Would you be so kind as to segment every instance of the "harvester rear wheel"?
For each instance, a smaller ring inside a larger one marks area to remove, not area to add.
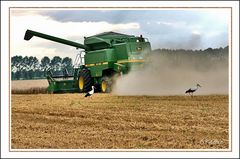
[[[78,78],[78,84],[80,92],[87,92],[91,90],[91,86],[93,85],[93,79],[91,77],[90,72],[89,70],[84,68],[85,69],[80,70]]]
[[[110,93],[112,90],[111,86],[112,88],[112,80],[108,77],[103,77],[101,80],[101,84],[100,85],[102,94],[103,93]]]

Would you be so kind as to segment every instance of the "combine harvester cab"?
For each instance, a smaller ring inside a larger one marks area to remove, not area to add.
[[[99,91],[105,93],[111,92],[111,88],[113,83],[113,76],[119,76],[117,75],[127,74],[131,70],[138,68],[143,65],[145,57],[147,53],[151,52],[151,46],[147,39],[142,37],[142,35],[138,36],[129,35],[112,32],[106,32],[92,36],[88,37],[84,37],[84,44],[82,44],[60,38],[45,34],[29,30],[27,30],[24,39],[29,40],[34,36],[53,41],[63,44],[82,49],[75,59],[75,63],[76,62],[80,61],[80,64],[75,65],[74,70],[74,74],[70,76],[67,73],[62,76],[53,76],[50,69],[47,74],[47,79],[49,83],[48,91],[52,93],[63,92],[86,92],[90,90],[93,84]]]

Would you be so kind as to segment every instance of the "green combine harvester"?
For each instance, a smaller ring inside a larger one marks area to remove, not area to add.
[[[106,32],[92,36],[88,37],[84,37],[84,44],[82,44],[52,36],[31,30],[27,30],[24,39],[29,40],[34,36],[49,40],[81,49],[80,53],[76,56],[74,67],[74,74],[69,76],[66,70],[63,75],[59,76],[54,76],[50,70],[48,70],[47,75],[47,79],[49,84],[48,89],[48,93],[73,92],[86,92],[90,90],[93,85],[101,92],[106,93],[111,92],[111,88],[113,83],[113,76],[120,76],[126,74],[131,70],[139,67],[143,65],[144,59],[147,53],[151,52],[151,46],[147,39],[142,37],[142,35],[138,36],[129,35],[112,32]]]

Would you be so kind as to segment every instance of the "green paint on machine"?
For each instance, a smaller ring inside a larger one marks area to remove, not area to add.
[[[30,30],[27,30],[24,39],[29,40],[34,36],[53,41],[59,43],[82,49],[83,49],[85,54],[80,61],[84,60],[85,64],[81,63],[77,68],[74,68],[74,75],[70,76],[69,75],[55,76],[52,75],[51,70],[48,70],[47,78],[49,83],[48,92],[52,93],[67,92],[86,92],[90,90],[93,84],[99,91],[106,93],[110,92],[111,88],[106,88],[105,87],[111,87],[113,82],[111,77],[114,75],[127,74],[131,68],[141,66],[144,62],[145,55],[151,52],[151,46],[147,39],[140,36],[129,35],[112,32],[106,32],[92,36],[88,37],[84,37],[84,44],[82,44],[49,35]],[[105,86],[104,89],[100,87]]]

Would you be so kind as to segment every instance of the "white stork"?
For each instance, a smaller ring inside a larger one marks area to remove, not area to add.
[[[88,92],[85,96],[86,97],[90,96],[94,94],[94,88],[96,87],[92,86],[92,90]]]
[[[193,96],[193,92],[194,92],[200,87],[202,87],[198,84],[194,87],[189,89],[184,93],[187,93],[192,96]]]

